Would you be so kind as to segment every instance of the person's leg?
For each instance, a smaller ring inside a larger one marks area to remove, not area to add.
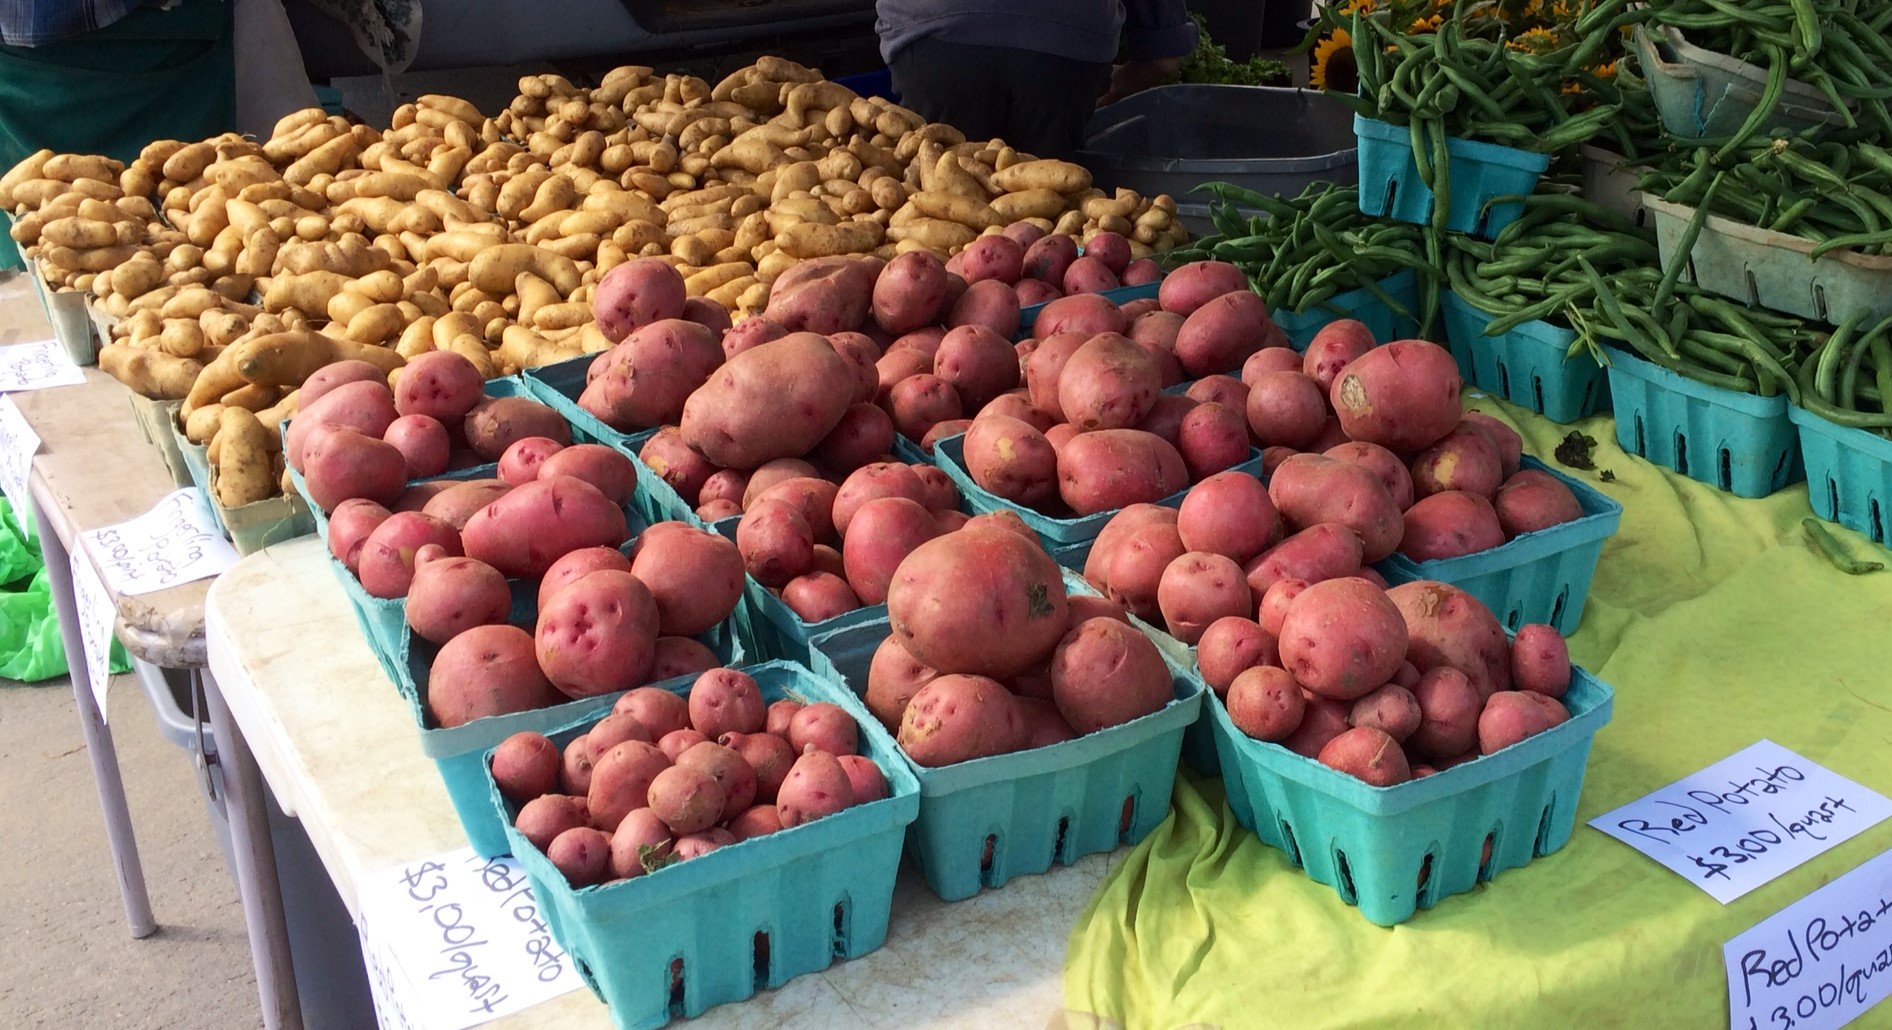
[[[1071,159],[1081,145],[1084,129],[1095,109],[1096,100],[1109,85],[1110,66],[1025,51],[1007,50],[1008,73],[1003,77],[1008,86],[1007,113],[1000,135],[1011,146],[1040,158]]]
[[[948,124],[962,131],[968,139],[988,139],[999,135],[1005,119],[1009,90],[1005,80],[1007,56],[1014,51],[949,43],[925,36],[897,52],[889,66],[895,91],[899,94],[901,104],[930,121]]]

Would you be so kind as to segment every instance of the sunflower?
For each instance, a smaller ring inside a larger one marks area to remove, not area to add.
[[[1589,70],[1592,75],[1601,80],[1609,80],[1615,78],[1617,71],[1617,62],[1612,61],[1594,67]]]
[[[1551,18],[1558,23],[1567,24],[1574,21],[1578,13],[1574,6],[1565,0],[1554,0],[1549,9]]]
[[[1318,42],[1311,56],[1309,80],[1311,88],[1341,92],[1355,92],[1358,88],[1358,75],[1349,32],[1336,28],[1332,34]]]
[[[1556,49],[1560,44],[1557,34],[1548,28],[1535,27],[1524,31],[1515,38],[1506,42],[1506,46],[1512,49],[1537,54],[1547,53]]]
[[[1346,0],[1338,12],[1343,16],[1348,16],[1360,12],[1369,12],[1376,9],[1376,0]]]
[[[1436,32],[1442,23],[1442,15],[1436,14],[1415,20],[1409,28],[1407,34],[1412,35]]]

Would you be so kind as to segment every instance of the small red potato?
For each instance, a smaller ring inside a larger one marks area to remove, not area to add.
[[[1203,377],[1190,384],[1185,395],[1204,403],[1217,403],[1237,412],[1245,412],[1249,387],[1241,380],[1229,375],[1220,374]]]
[[[1356,727],[1371,727],[1381,730],[1397,741],[1404,741],[1417,730],[1422,720],[1421,708],[1413,694],[1400,686],[1390,683],[1354,701],[1349,721]]]
[[[1406,757],[1398,742],[1380,729],[1369,727],[1355,727],[1340,734],[1323,746],[1318,755],[1320,763],[1379,787],[1388,787],[1409,781],[1412,777]]]
[[[1263,375],[1278,372],[1304,372],[1304,359],[1301,355],[1286,347],[1264,347],[1245,360],[1240,373],[1240,382],[1250,386]]]
[[[1325,398],[1333,381],[1344,367],[1373,349],[1377,345],[1370,330],[1361,322],[1351,319],[1339,319],[1324,326],[1316,332],[1302,356],[1302,371],[1317,382]]]
[[[1134,429],[1111,429],[1080,433],[1058,451],[1059,494],[1067,506],[1078,515],[1094,514],[1142,502],[1156,502],[1188,487],[1188,473],[1178,449],[1153,434]]]
[[[377,502],[361,498],[354,498],[341,502],[329,515],[328,545],[331,555],[358,576],[359,561],[363,547],[376,528],[390,516],[389,510]]]
[[[1568,710],[1559,700],[1534,691],[1522,691],[1527,698],[1538,706],[1543,712],[1549,723],[1553,727],[1569,720],[1570,714]]]
[[[1311,583],[1353,575],[1361,569],[1361,544],[1359,536],[1352,529],[1337,523],[1324,523],[1311,526],[1289,536],[1246,566],[1244,572],[1258,606],[1273,585],[1283,579],[1300,579]]]
[[[1238,729],[1253,739],[1269,742],[1286,742],[1301,726],[1310,707],[1290,673],[1276,666],[1256,666],[1245,670],[1235,676],[1226,689],[1226,702],[1230,719]]]
[[[1019,329],[1021,309],[1019,297],[1011,286],[999,280],[986,280],[971,283],[951,305],[946,318],[947,326],[954,328],[977,326],[990,331],[1007,340],[1016,335]]]
[[[1179,430],[1176,445],[1191,479],[1200,480],[1245,461],[1250,457],[1250,443],[1247,423],[1240,411],[1215,402],[1199,403],[1185,415]]]
[[[1059,401],[1060,383],[1063,369],[1077,350],[1090,341],[1090,335],[1079,332],[1066,332],[1047,336],[1041,334],[1037,341],[1037,345],[1024,360],[1024,375],[1028,396],[1034,406],[1062,418],[1062,407]]]
[[[515,486],[534,481],[539,477],[540,467],[549,458],[564,448],[563,444],[546,437],[525,437],[513,442],[499,458],[497,469],[499,476],[502,480]]]
[[[1187,552],[1173,523],[1152,523],[1131,529],[1113,546],[1104,550],[1104,564],[1100,564],[1094,582],[1113,600],[1117,601],[1137,617],[1153,622],[1161,621],[1160,587],[1168,566]],[[1101,548],[1094,546],[1092,555],[1096,556]]]
[[[876,279],[871,300],[871,316],[885,331],[897,336],[911,332],[937,320],[945,298],[947,273],[942,260],[931,251],[917,250],[896,256],[882,269]]]
[[[844,475],[878,460],[893,449],[895,430],[891,417],[885,410],[873,403],[857,403],[849,407],[835,427],[815,448],[810,455],[819,466],[836,476]]]
[[[739,513],[752,475],[744,470],[725,469],[716,471],[705,480],[695,499],[699,505],[719,500],[728,501]]]
[[[1184,320],[1182,316],[1158,310],[1138,316],[1132,323],[1127,334],[1133,341],[1145,346],[1156,346],[1173,354],[1177,335]]]
[[[1003,415],[1024,421],[1042,433],[1058,423],[1056,417],[1032,404],[1025,388],[1015,388],[997,396],[980,409],[976,417],[983,417]]]
[[[940,441],[964,434],[970,427],[972,420],[962,418],[935,423],[920,440],[921,451],[929,455],[933,454],[935,445]]]
[[[1035,279],[1021,279],[1012,286],[1021,310],[1045,304],[1064,296],[1062,290],[1052,284]]]
[[[1005,227],[1002,234],[1012,239],[1024,248],[1028,248],[1034,243],[1048,235],[1048,231],[1030,221],[1020,220]]]
[[[960,254],[963,266],[962,276],[972,285],[985,280],[996,280],[1008,284],[1015,283],[1021,276],[1025,248],[1016,241],[1002,234],[983,236],[968,244]]]
[[[486,461],[497,461],[514,442],[529,437],[547,437],[563,445],[569,445],[571,441],[569,426],[556,411],[536,401],[521,397],[486,397],[477,403],[462,419],[462,433],[469,447]]]
[[[965,528],[920,544],[896,569],[887,599],[892,632],[913,657],[935,669],[961,671],[997,678],[1014,676],[1048,657],[1067,630],[1068,611],[1061,569],[1035,540],[1000,528],[975,528],[969,523]]]
[[[560,778],[560,789],[565,793],[582,797],[589,793],[593,770],[593,763],[586,736],[581,734],[567,745],[561,757]]]
[[[851,781],[846,770],[835,756],[818,751],[808,751],[797,758],[777,793],[776,809],[784,829],[795,827],[841,811],[856,803]]]
[[[730,617],[742,597],[745,562],[738,546],[723,535],[678,523],[658,523],[640,535],[631,553],[630,570],[649,590],[659,613],[660,634],[689,637],[702,634]]]
[[[1552,698],[1561,698],[1568,689],[1572,676],[1570,658],[1567,643],[1554,627],[1544,624],[1528,624],[1518,629],[1511,644],[1512,685],[1516,690],[1533,692]]]
[[[1216,620],[1204,631],[1197,644],[1197,668],[1205,683],[1220,697],[1226,697],[1232,683],[1242,672],[1260,666],[1278,665],[1279,659],[1277,638],[1252,620],[1236,616],[1230,616]]]
[[[848,777],[855,804],[862,804],[887,798],[890,793],[884,774],[872,760],[860,755],[848,754],[836,757]]]
[[[1459,491],[1447,491],[1423,497],[1406,510],[1403,517],[1404,529],[1399,551],[1415,561],[1426,561],[1457,557],[1491,549],[1505,543],[1505,536],[1493,505],[1481,495]]]
[[[804,707],[804,702],[786,698],[769,704],[766,713],[765,732],[783,737],[786,741],[788,728],[792,721],[794,714]]]
[[[710,648],[693,638],[676,636],[659,636],[655,645],[655,657],[649,679],[650,683],[659,683],[685,676],[691,677],[722,665],[722,661]]]
[[[1372,471],[1378,476],[1396,505],[1403,512],[1412,505],[1415,492],[1411,473],[1398,456],[1376,444],[1348,441],[1322,451],[1325,457],[1360,465]]]
[[[1482,755],[1490,755],[1554,726],[1550,712],[1533,698],[1542,696],[1518,691],[1500,691],[1490,696],[1477,720],[1478,751]]]
[[[1133,260],[1128,240],[1116,232],[1102,231],[1089,236],[1085,241],[1083,251],[1086,256],[1097,259],[1111,272],[1116,275],[1121,275]]]
[[[395,408],[400,415],[427,415],[447,425],[457,425],[483,397],[484,381],[478,369],[468,358],[451,351],[430,351],[410,357],[401,369],[393,391]],[[320,394],[310,395],[309,386],[305,383],[300,403],[304,412]],[[378,373],[366,380],[385,384],[386,375]]]
[[[795,713],[791,720],[787,736],[791,747],[798,753],[803,753],[811,747],[838,756],[857,754],[858,747],[858,730],[852,716],[833,703],[818,702],[805,705]]]
[[[728,309],[706,297],[689,297],[686,301],[680,318],[706,327],[719,337],[733,327],[733,323]]]
[[[479,479],[450,484],[431,496],[420,508],[423,513],[441,520],[463,531],[467,523],[475,513],[511,491],[512,486],[497,479]],[[334,533],[334,518],[331,516],[331,541]]]
[[[768,342],[781,339],[789,334],[789,330],[778,321],[761,315],[750,316],[723,333],[721,339],[725,360],[732,359],[738,354]]]
[[[1404,529],[1400,511],[1378,475],[1364,467],[1314,454],[1297,454],[1278,465],[1269,481],[1269,493],[1288,529],[1297,530],[1324,523],[1339,523],[1353,530],[1362,542],[1362,562],[1373,563],[1387,556],[1399,547]]]
[[[1423,340],[1401,340],[1378,347],[1345,366],[1330,387],[1330,399],[1349,438],[1379,444],[1397,453],[1416,452],[1445,437],[1460,420],[1459,393],[1462,382],[1454,358],[1442,347]]]
[[[1120,279],[1105,263],[1085,253],[1073,260],[1066,270],[1060,287],[1066,295],[1081,294],[1099,294],[1122,286]]]
[[[689,694],[688,705],[692,726],[711,739],[719,739],[726,733],[757,733],[763,730],[766,720],[766,707],[756,681],[748,674],[732,669],[717,669],[705,673],[693,684]]]
[[[1130,262],[1122,271],[1120,277],[1124,286],[1143,285],[1160,281],[1163,277],[1161,266],[1152,258],[1143,258]]]
[[[1245,414],[1255,440],[1262,446],[1286,446],[1301,450],[1310,449],[1324,431],[1328,415],[1326,400],[1315,380],[1299,371],[1265,372],[1255,378],[1247,394]]]
[[[656,738],[646,726],[633,714],[614,711],[596,724],[585,734],[586,747],[595,768],[602,756],[618,744],[630,741],[653,743]]]
[[[1162,388],[1161,374],[1150,354],[1118,333],[1099,333],[1072,353],[1058,374],[1058,408],[1066,420],[1084,432],[1105,429],[1123,429],[1135,426],[1147,416]]]
[[[684,698],[670,691],[655,687],[637,687],[619,698],[613,707],[613,712],[632,715],[645,727],[653,739],[660,739],[668,733],[687,728],[689,719],[687,703]]]
[[[1484,698],[1497,691],[1511,689],[1509,642],[1495,615],[1481,601],[1457,587],[1434,581],[1415,581],[1390,588],[1386,593],[1401,610],[1408,627],[1410,641],[1406,658],[1423,673],[1441,665],[1450,665],[1464,673]]]
[[[882,345],[864,333],[858,332],[840,332],[828,337],[831,347],[849,363],[854,374],[854,389],[852,399],[854,403],[872,402],[878,394],[878,377],[877,362],[882,353]]]
[[[700,857],[718,849],[737,843],[736,837],[727,830],[717,827],[698,833],[681,835],[676,841],[673,851],[674,858],[679,861]]]
[[[1271,324],[1266,302],[1258,295],[1244,288],[1209,300],[1187,316],[1176,338],[1175,355],[1191,378],[1241,370],[1247,358],[1263,347]]]
[[[752,807],[731,820],[727,825],[727,830],[740,842],[783,830],[778,809],[772,804],[760,804]]]
[[[1448,666],[1438,666],[1423,674],[1410,690],[1421,710],[1421,723],[1407,741],[1420,754],[1436,758],[1443,758],[1461,754],[1475,746],[1478,738],[1478,720],[1484,704],[1477,690],[1463,672]]]
[[[718,741],[741,756],[754,772],[756,777],[756,799],[758,803],[774,804],[779,789],[795,762],[797,755],[787,742],[786,738],[774,731],[755,733],[725,733]]]
[[[562,758],[555,744],[542,734],[527,731],[513,734],[501,742],[495,749],[491,764],[491,772],[495,783],[510,800],[523,804],[557,789]]]
[[[1128,623],[1108,618],[1094,618],[1076,626],[1059,642],[1051,663],[1052,700],[1067,723],[1080,735],[1134,720],[1162,709],[1173,697],[1172,679],[1160,652],[1148,637]]]
[[[855,470],[841,485],[832,501],[831,518],[835,529],[844,539],[854,516],[863,505],[872,500],[884,497],[904,497],[924,504],[927,499],[927,485],[919,476],[920,468],[896,462],[877,462]]]
[[[1256,622],[1267,632],[1278,637],[1285,622],[1287,612],[1294,599],[1311,585],[1308,581],[1297,579],[1283,579],[1275,582],[1267,590],[1259,602]]]
[[[630,561],[616,547],[590,547],[571,551],[553,563],[541,580],[536,603],[542,610],[559,590],[592,572],[610,570],[630,573],[632,569]]]
[[[541,577],[559,557],[576,549],[598,546],[617,547],[627,539],[628,529],[624,511],[589,483],[567,476],[555,476],[516,487],[470,516],[461,534],[466,555],[486,562],[510,578],[533,579]]]
[[[637,329],[661,320],[682,317],[688,297],[683,278],[674,266],[656,258],[639,258],[612,267],[598,282],[592,301],[593,316],[600,331],[614,343],[624,339]]]
[[[1422,451],[1414,458],[1411,466],[1415,494],[1419,498],[1446,491],[1461,491],[1479,495],[1489,500],[1494,497],[1503,479],[1499,453],[1482,429],[1460,425],[1443,439]]]
[[[577,404],[611,427],[626,431],[677,423],[688,395],[702,386],[727,358],[717,333],[703,325],[679,319],[664,319],[638,328],[596,362]]]
[[[1027,245],[1021,261],[1021,276],[1054,285],[1062,284],[1069,266],[1078,258],[1078,247],[1075,239],[1067,235],[1047,235]]]
[[[448,555],[443,551],[436,555],[417,553],[417,563],[412,582],[406,593],[405,616],[408,626],[418,636],[437,644],[444,644],[458,634],[476,626],[506,623],[511,607],[511,594],[504,577],[492,567],[473,559]]]
[[[920,374],[910,376],[894,384],[888,394],[886,405],[896,429],[910,440],[921,440],[937,424],[961,418],[964,414],[964,407],[958,393],[949,382],[933,374]]]
[[[447,470],[452,443],[445,428],[437,419],[419,414],[400,417],[390,424],[383,436],[384,441],[394,445],[405,458],[408,479],[417,479],[439,475]]]
[[[781,599],[805,624],[816,624],[863,606],[861,600],[842,577],[829,572],[816,571],[797,577],[782,587]]]
[[[1522,441],[1517,431],[1510,426],[1485,413],[1473,411],[1464,413],[1460,423],[1461,427],[1470,427],[1482,430],[1496,448],[1500,457],[1503,477],[1507,479],[1517,474],[1521,465]]]
[[[1149,413],[1136,428],[1157,435],[1173,446],[1180,447],[1181,430],[1183,421],[1190,411],[1199,406],[1198,402],[1184,395],[1165,393],[1158,395]]]
[[[1348,701],[1357,699],[1389,681],[1405,657],[1408,643],[1406,627],[1399,608],[1382,591],[1360,579],[1344,578],[1312,584],[1292,600],[1283,623],[1279,642],[1283,666],[1306,688],[1327,697]]]
[[[685,728],[672,731],[662,736],[656,743],[658,748],[673,765],[682,754],[699,744],[707,741],[708,737],[697,730]]]
[[[663,770],[651,781],[649,789],[650,809],[677,835],[687,835],[707,830],[720,820],[727,803],[726,793],[714,777],[704,770],[676,764]]]
[[[1289,750],[1311,759],[1317,759],[1322,749],[1332,740],[1350,728],[1347,721],[1351,707],[1346,703],[1303,691],[1304,710],[1300,724],[1280,743]]]
[[[854,531],[843,541],[842,554],[846,583],[863,604],[876,605],[886,602],[889,589],[898,568],[915,549],[939,535],[938,526],[931,512],[918,502],[902,497],[889,497],[869,501],[856,511],[850,525]]]
[[[655,642],[658,635],[658,611],[649,591],[633,574],[614,571],[599,571],[586,575],[552,595],[540,611],[535,639],[538,660],[552,684],[572,698],[591,697],[630,689],[647,682],[655,660]]]
[[[1228,471],[1209,476],[1188,491],[1178,511],[1177,527],[1180,538],[1188,549],[1222,555],[1244,565],[1267,549],[1277,527],[1278,520],[1266,486],[1253,476],[1242,472]]]
[[[334,511],[343,501],[354,498],[366,498],[384,506],[394,505],[407,483],[407,461],[401,451],[392,444],[344,426],[326,426],[317,428],[305,438],[302,454],[302,474],[310,500],[325,512]]]
[[[1023,741],[1023,721],[1013,696],[1001,683],[983,676],[954,674],[937,677],[917,691],[904,712],[898,732],[898,742],[917,765],[937,767],[1016,750]]]
[[[1217,261],[1199,261],[1183,265],[1164,277],[1157,297],[1163,310],[1187,316],[1217,297],[1234,292],[1246,292],[1249,288],[1247,277],[1233,264]]]
[[[514,825],[531,844],[543,852],[549,850],[554,840],[566,831],[586,826],[589,821],[584,799],[557,794],[547,794],[525,802],[514,821]]]
[[[570,476],[591,484],[620,508],[630,504],[636,488],[636,469],[631,459],[610,447],[597,444],[575,444],[561,449],[542,460],[536,477]]]
[[[1503,484],[1497,492],[1494,508],[1503,535],[1507,540],[1526,533],[1539,531],[1583,517],[1583,508],[1572,490],[1550,473],[1532,469],[1518,472]]]
[[[307,444],[319,431],[329,428],[347,428],[379,441],[398,416],[392,394],[384,380],[350,382],[339,384],[315,401],[302,403],[289,425],[284,441],[284,457],[290,467],[306,473],[305,452]]]
[[[716,821],[725,822],[735,818],[753,805],[758,787],[757,777],[754,770],[738,752],[719,743],[704,741],[684,751],[675,761],[675,766],[693,769],[707,774],[724,792],[725,803]]]
[[[1063,332],[1078,332],[1090,337],[1103,333],[1121,334],[1128,330],[1129,320],[1115,303],[1099,295],[1079,293],[1066,296],[1048,303],[1040,312],[1033,326],[1033,335],[1041,339]]]
[[[358,561],[358,574],[364,591],[375,597],[386,598],[406,597],[416,572],[416,565],[422,549],[431,545],[440,557],[458,557],[461,552],[460,534],[443,521],[418,512],[398,512],[381,521],[363,544]]]
[[[770,500],[761,502],[744,512],[737,529],[736,542],[748,573],[764,585],[778,588],[813,569],[815,537],[800,509],[785,501]]]
[[[1043,508],[1058,496],[1058,455],[1038,429],[1019,419],[1001,415],[976,418],[963,439],[963,454],[967,472],[980,487],[999,497],[1033,508]]]
[[[1252,598],[1240,566],[1228,557],[1204,552],[1188,552],[1171,562],[1162,575],[1158,589],[1158,604],[1168,631],[1184,643],[1195,644],[1211,622],[1227,616],[1251,617],[1254,612]]]
[[[297,400],[299,409],[305,411],[332,390],[347,383],[366,382],[387,386],[387,373],[369,362],[351,359],[331,363],[320,368],[306,378],[298,389]],[[468,406],[478,397],[483,384],[476,373],[472,380],[473,388],[467,402]],[[413,374],[419,356],[410,361],[402,369],[403,377]],[[406,414],[400,408],[397,395],[397,413]]]
[[[621,820],[611,838],[609,866],[611,875],[619,879],[630,879],[658,870],[670,863],[674,840],[670,829],[647,807],[632,811]]]
[[[741,500],[742,507],[748,508],[772,489],[791,480],[813,480],[820,482],[819,470],[810,463],[798,458],[782,458],[769,461],[753,470],[748,477]],[[791,502],[809,518],[815,517],[812,507],[803,497],[794,497]],[[811,521],[811,528],[816,524]]]
[[[870,663],[866,691],[862,699],[872,715],[891,732],[897,732],[906,708],[915,693],[941,674],[916,659],[901,645],[898,637],[888,636],[877,648]]]
[[[531,634],[510,625],[477,626],[460,634],[441,647],[430,668],[425,701],[439,728],[453,728],[489,716],[532,710],[561,702],[565,699],[552,687],[534,659]]]

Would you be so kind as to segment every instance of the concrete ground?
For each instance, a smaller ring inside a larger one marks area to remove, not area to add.
[[[129,676],[114,678],[109,714],[158,931],[144,940],[133,940],[127,931],[91,770],[69,685],[62,679],[37,687],[0,681],[0,826],[0,952],[0,1027],[242,1030],[262,1024],[241,908],[184,751],[158,735],[149,705]]]

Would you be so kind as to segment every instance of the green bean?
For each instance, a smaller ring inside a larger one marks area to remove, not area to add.
[[[1847,553],[1839,541],[1828,532],[1823,524],[1810,516],[1802,519],[1803,530],[1818,552],[1838,570],[1848,575],[1859,575],[1884,570],[1883,563],[1860,560]]]

